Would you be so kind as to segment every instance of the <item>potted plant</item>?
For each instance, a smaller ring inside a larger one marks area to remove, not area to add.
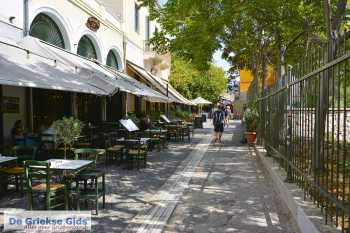
[[[53,127],[56,131],[56,141],[63,143],[64,147],[64,157],[66,160],[67,156],[67,149],[71,147],[73,147],[72,146],[74,142],[81,134],[83,126],[83,124],[80,120],[73,117],[63,117],[62,119],[58,120],[53,123]]]
[[[259,117],[257,111],[254,109],[248,109],[244,114],[244,118],[246,129],[247,143],[250,145],[254,145],[256,142],[256,131],[258,123],[258,119]]]

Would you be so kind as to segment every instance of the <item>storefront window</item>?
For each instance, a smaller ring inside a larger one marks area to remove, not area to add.
[[[78,44],[78,49],[77,53],[82,56],[88,58],[96,59],[97,61],[97,55],[96,50],[93,43],[87,36],[83,36],[80,40]]]
[[[64,40],[61,32],[59,28],[55,22],[48,16],[42,13],[37,16],[36,16],[31,25],[29,34],[32,36],[51,44],[62,48],[65,48]]]

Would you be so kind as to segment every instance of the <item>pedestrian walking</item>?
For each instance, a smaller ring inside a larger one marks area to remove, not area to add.
[[[225,110],[224,106],[220,104],[218,104],[218,109],[214,112],[213,117],[214,132],[214,136],[215,138],[214,143],[219,142],[219,143],[223,142],[221,140],[222,134],[224,130]]]
[[[225,126],[227,127],[229,126],[229,122],[231,115],[231,109],[229,105],[227,105],[225,111]]]

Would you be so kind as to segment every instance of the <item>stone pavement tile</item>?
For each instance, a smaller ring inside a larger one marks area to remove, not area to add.
[[[121,167],[111,165],[107,166],[106,177],[106,209],[102,210],[102,202],[98,216],[92,215],[92,232],[100,233],[101,232],[121,232],[139,212],[148,208],[154,204],[150,201],[158,190],[169,178],[174,172],[180,163],[187,158],[188,155],[198,143],[201,139],[201,132],[197,132],[191,143],[186,142],[170,143],[167,149],[160,152],[156,151],[152,151],[149,156],[148,167],[140,170],[126,170]],[[0,199],[0,212],[10,208],[15,210],[26,209],[25,198],[13,193],[6,196]],[[84,209],[82,205],[82,210]]]
[[[293,223],[290,222],[288,213],[283,210],[275,192],[272,188],[270,181],[266,179],[255,158],[250,155],[247,147],[239,144],[241,131],[237,121],[231,129],[227,130],[224,136],[224,141],[223,145],[212,145],[208,150],[193,176],[189,187],[184,193],[181,201],[176,208],[167,225],[164,232],[169,233],[186,232],[184,233],[229,232],[252,233],[288,233],[297,232],[293,227]]]

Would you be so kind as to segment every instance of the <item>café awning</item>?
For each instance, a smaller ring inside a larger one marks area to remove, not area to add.
[[[36,38],[28,36],[18,43],[23,47],[31,51],[39,56],[44,57],[48,57],[55,62],[55,70],[61,70],[71,75],[75,75],[80,81],[92,86],[98,87],[106,92],[105,95],[113,95],[119,90],[120,86],[114,80],[114,76],[109,72],[100,67],[95,61],[91,60],[58,47],[49,44]]]
[[[113,95],[117,91],[121,91],[144,97],[150,101],[155,102],[168,102],[168,98],[163,95],[124,74],[102,64],[97,61],[90,60],[81,56],[51,45],[32,37],[28,36],[19,43],[22,45],[35,51],[42,56],[49,56],[64,67],[64,68],[70,72],[75,73],[83,78],[89,77],[86,81],[104,89],[109,95]]]
[[[193,103],[184,97],[173,87],[167,82],[145,70],[144,68],[140,67],[133,63],[129,61],[128,60],[127,64],[130,68],[140,76],[147,80],[150,84],[158,89],[164,95],[168,95],[169,99],[173,102],[179,103],[187,105],[193,105]]]
[[[13,41],[1,37],[0,42],[0,84],[14,86],[50,89],[75,92],[87,93],[99,95],[108,95],[111,90],[103,85],[99,85],[98,81],[94,77],[88,76],[82,77],[76,73],[72,72],[64,67],[64,66],[55,60],[47,56],[42,56],[22,46],[17,44]]]
[[[121,91],[133,94],[137,96],[141,96],[143,97],[147,100],[151,102],[166,102],[164,103],[171,102],[169,98],[155,90],[142,83],[131,77],[123,73],[106,66],[103,66],[104,68],[110,70],[108,71],[113,72],[119,82],[122,84],[123,88],[120,89]]]

